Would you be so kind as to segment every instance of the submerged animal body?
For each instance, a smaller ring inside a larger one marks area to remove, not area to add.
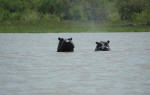
[[[57,50],[57,52],[73,52],[74,50],[74,45],[72,41],[72,38],[67,38],[69,39],[59,38],[61,37],[58,38],[59,42]]]
[[[95,51],[109,51],[110,50],[110,46],[109,45],[110,41],[109,40],[106,42],[104,41],[96,42],[97,45],[96,46]]]

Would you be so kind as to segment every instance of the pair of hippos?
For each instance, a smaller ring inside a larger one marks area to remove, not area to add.
[[[57,52],[73,52],[75,47],[72,41],[72,38],[65,39],[63,38],[58,37],[60,38],[58,38],[59,42],[57,50]],[[109,40],[105,42],[105,41],[96,42],[96,46],[95,51],[109,51],[110,49],[109,45],[110,41]]]

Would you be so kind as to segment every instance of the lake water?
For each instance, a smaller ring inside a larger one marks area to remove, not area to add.
[[[139,33],[128,33],[123,33],[59,33],[31,34],[26,33],[24,34],[0,34],[0,95],[150,95],[150,32],[148,33],[143,32]],[[60,53],[56,52],[58,42],[57,37],[73,37],[73,41],[75,45],[75,51],[72,53]],[[110,40],[111,51],[103,51],[95,52],[94,50],[96,45],[95,41]]]

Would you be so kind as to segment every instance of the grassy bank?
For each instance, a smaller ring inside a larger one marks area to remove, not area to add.
[[[41,22],[23,23],[17,22],[9,23],[9,22],[7,23],[1,23],[0,26],[0,33],[54,33],[69,32],[150,32],[150,26],[144,25],[133,25],[135,26],[129,25],[123,25],[117,24],[119,25],[99,23],[91,22],[90,23],[84,22],[61,22],[57,23]]]

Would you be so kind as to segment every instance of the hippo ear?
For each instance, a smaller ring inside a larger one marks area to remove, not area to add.
[[[62,38],[58,37],[58,41],[59,40]]]
[[[58,40],[62,40],[63,38],[58,37]]]
[[[99,44],[99,42],[96,42],[96,44]]]
[[[101,47],[103,45],[101,43],[97,42],[96,43],[97,45]]]
[[[72,38],[67,39],[70,40],[72,40]]]
[[[110,42],[108,39],[107,43],[109,44]]]

